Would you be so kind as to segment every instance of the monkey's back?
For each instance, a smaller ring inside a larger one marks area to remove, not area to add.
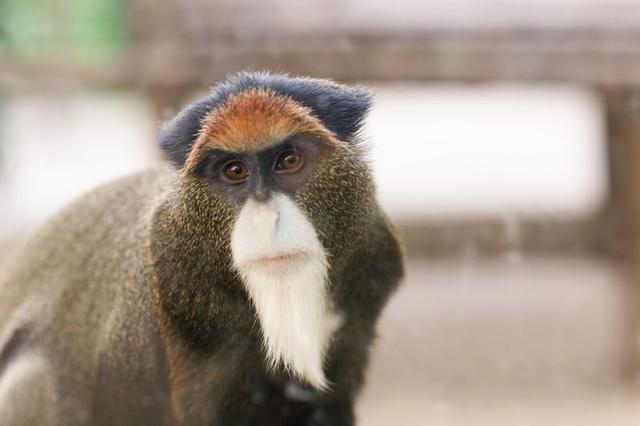
[[[112,399],[130,393],[128,388],[151,388],[138,393],[144,401],[131,402],[131,406],[121,406],[123,410],[166,406],[167,392],[162,373],[166,367],[159,333],[152,286],[144,285],[150,278],[145,267],[150,220],[155,204],[171,186],[174,173],[167,169],[156,169],[127,177],[101,187],[84,196],[66,208],[44,225],[25,246],[4,278],[0,280],[0,418],[11,418],[11,413],[3,413],[4,399],[9,397],[19,405],[32,401],[33,407],[44,407],[41,415],[51,418],[59,416],[76,419],[74,423],[81,424],[100,411],[100,393]],[[15,363],[30,360],[21,368],[27,376],[26,380],[13,374]],[[52,400],[54,394],[64,395],[64,400]],[[117,389],[108,387],[111,382]]]

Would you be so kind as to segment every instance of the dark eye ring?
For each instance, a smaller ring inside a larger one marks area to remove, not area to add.
[[[244,181],[249,177],[250,173],[249,169],[245,163],[239,160],[236,159],[225,162],[221,168],[221,172],[220,173],[223,179],[229,182],[234,183],[240,183]]]
[[[281,173],[293,173],[297,171],[302,167],[304,163],[304,159],[301,153],[294,149],[287,149],[279,153],[274,165],[274,171]]]

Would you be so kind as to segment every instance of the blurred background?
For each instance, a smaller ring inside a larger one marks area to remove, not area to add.
[[[280,71],[370,85],[378,98],[366,126],[381,201],[400,231],[407,249],[407,279],[382,316],[365,389],[357,407],[360,425],[640,425],[640,39],[640,4],[632,0],[394,0],[326,0],[257,2],[246,0],[1,0],[0,5],[0,265],[29,234],[59,207],[100,183],[163,161],[155,142],[159,124],[226,74],[244,69]]]

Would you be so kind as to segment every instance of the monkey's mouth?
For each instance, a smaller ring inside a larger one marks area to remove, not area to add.
[[[304,261],[309,259],[311,255],[307,252],[296,252],[292,253],[282,254],[276,256],[260,257],[252,260],[247,263],[257,266],[266,267],[277,267],[283,265],[287,265],[296,262]]]

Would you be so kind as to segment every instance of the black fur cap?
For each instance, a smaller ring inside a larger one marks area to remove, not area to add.
[[[290,77],[285,74],[273,74],[265,72],[240,72],[231,76],[225,81],[213,87],[208,95],[188,106],[174,118],[165,124],[161,130],[159,142],[161,147],[178,169],[183,166],[198,135],[202,121],[210,111],[223,104],[229,96],[251,89],[269,89],[288,97],[302,105],[311,109],[313,113],[340,141],[352,141],[362,127],[364,119],[371,106],[372,96],[370,91],[360,86],[349,87],[327,80],[298,77]]]

